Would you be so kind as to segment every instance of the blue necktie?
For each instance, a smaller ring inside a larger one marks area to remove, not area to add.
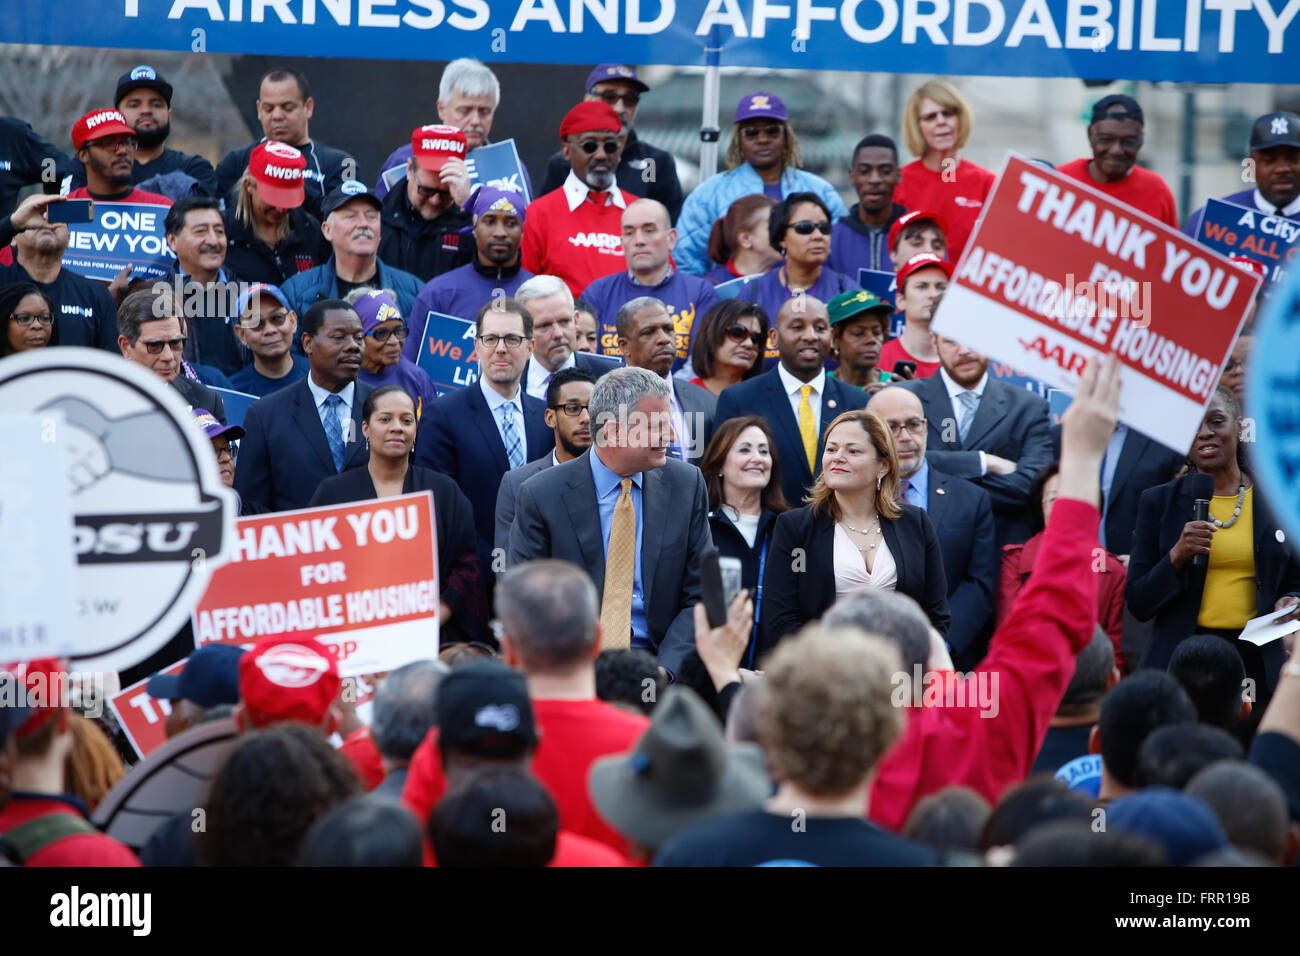
[[[958,399],[963,407],[963,411],[958,426],[961,443],[965,445],[975,416],[979,400],[979,396],[969,390],[958,394]]]
[[[324,407],[323,424],[327,440],[334,463],[336,472],[341,471],[344,462],[345,448],[339,416],[339,409],[344,402],[338,394],[331,394],[325,400]]]
[[[522,444],[514,422],[515,406],[510,402],[502,406],[503,422],[503,436],[510,469],[515,469],[524,463],[524,456]]]

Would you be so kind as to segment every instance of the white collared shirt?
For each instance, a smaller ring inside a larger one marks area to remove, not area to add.
[[[485,376],[479,376],[478,383],[486,401],[504,445],[506,444],[502,407],[508,404],[514,405],[516,412],[515,425],[523,453],[523,461],[528,462],[527,438],[524,420],[522,396],[525,390],[517,388],[512,398],[505,398],[488,383]]]
[[[989,379],[987,370],[973,388],[968,389],[956,383],[941,366],[939,373],[947,391],[954,414],[958,414],[961,404],[958,399],[959,395],[966,392],[973,392],[981,401]],[[979,451],[981,476],[987,475],[987,461],[985,451]],[[978,403],[976,411],[978,413]]]
[[[554,373],[550,372],[538,361],[535,355],[528,362],[525,392],[532,397],[545,401],[549,379]],[[576,367],[576,358],[574,352],[570,352],[569,358],[556,369],[556,373],[564,369]]]
[[[355,381],[349,383],[336,394],[315,383],[310,371],[306,380],[316,408],[319,414],[323,414],[323,406],[330,395],[337,394],[342,401],[343,407],[339,414],[341,426],[345,434],[346,441],[346,427],[342,424],[351,417],[353,400],[355,393]]]
[[[1270,216],[1278,216],[1277,207],[1267,201],[1263,196],[1260,190],[1256,188],[1253,194],[1254,203],[1259,210]],[[1282,209],[1282,215],[1291,218],[1300,218],[1300,197],[1297,197],[1294,201]]]
[[[593,192],[587,184],[578,178],[571,168],[562,186],[570,212],[575,211],[588,197]],[[625,209],[626,203],[621,190],[616,183],[603,194],[610,195],[612,203],[618,208]]]
[[[799,421],[799,410],[802,400],[801,389],[805,386],[811,386],[812,390],[809,399],[812,408],[814,427],[818,437],[821,433],[821,418],[822,396],[825,385],[825,369],[821,369],[816,377],[807,382],[802,382],[786,369],[779,361],[777,367],[783,387],[789,398],[796,423]]]

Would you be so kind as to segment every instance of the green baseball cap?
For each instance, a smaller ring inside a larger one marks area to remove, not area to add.
[[[881,309],[893,312],[893,306],[870,291],[863,290],[841,293],[829,301],[827,308],[831,326],[865,312]]]

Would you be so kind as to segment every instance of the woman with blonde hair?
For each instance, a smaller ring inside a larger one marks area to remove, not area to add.
[[[982,210],[983,204],[996,178],[994,173],[958,156],[959,151],[967,145],[973,130],[973,116],[970,106],[957,89],[945,81],[931,80],[921,85],[910,94],[903,110],[903,137],[908,150],[919,158],[903,167],[893,199],[910,210],[927,210],[941,215],[948,226],[946,236],[950,261],[957,262]]]
[[[840,596],[864,586],[897,591],[915,599],[939,633],[946,635],[950,620],[946,581],[939,542],[926,512],[903,502],[899,489],[899,464],[891,432],[879,415],[866,410],[852,410],[839,415],[825,432],[821,472],[803,506],[777,516],[764,581],[766,607],[762,618],[758,658],[784,637],[821,616]]]

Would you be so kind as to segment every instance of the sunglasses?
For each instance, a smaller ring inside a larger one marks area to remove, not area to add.
[[[742,127],[741,132],[742,136],[747,139],[754,139],[762,135],[769,137],[777,137],[782,131],[782,127],[778,124],[770,124],[760,127],[756,126],[746,127]]]
[[[766,336],[760,331],[755,331],[741,324],[735,324],[728,327],[724,333],[727,338],[738,343],[750,340],[756,346],[762,347]]]
[[[405,326],[389,329],[377,328],[366,334],[378,343],[382,344],[388,341],[390,337],[394,337],[399,341],[405,341],[408,335],[408,328]]]
[[[807,236],[812,234],[814,230],[820,233],[824,236],[829,236],[832,231],[832,224],[828,221],[816,221],[803,220],[789,224],[787,228],[793,230],[797,235]]]
[[[635,91],[627,92],[621,92],[614,90],[608,90],[595,94],[609,105],[614,106],[621,100],[628,107],[635,107],[639,104],[640,93]]]
[[[609,139],[599,143],[594,140],[586,140],[576,144],[582,149],[585,154],[590,155],[596,153],[598,149],[603,149],[606,155],[612,156],[618,152],[621,147],[616,139]]]
[[[436,197],[441,197],[444,201],[449,199],[451,194],[450,188],[441,188],[435,189],[423,186],[417,183],[416,186],[417,193],[421,199],[428,200],[432,199]]]
[[[185,336],[169,340],[146,340],[141,342],[145,347],[148,354],[153,355],[161,354],[164,348],[168,348],[175,353],[182,353],[186,340]]]

